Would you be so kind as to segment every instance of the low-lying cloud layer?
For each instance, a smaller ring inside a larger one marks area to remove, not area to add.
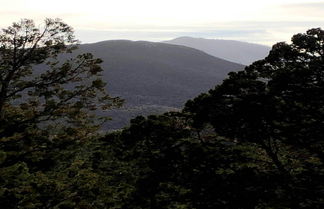
[[[182,36],[187,36],[208,38],[237,40],[268,45],[270,46],[277,42],[285,41],[289,42],[292,35],[305,31],[310,28],[320,27],[324,23],[319,21],[307,22],[281,22],[275,21],[273,22],[268,21],[264,22],[238,22],[218,23],[210,24],[215,26],[197,27],[165,27],[158,29],[154,28],[135,28],[135,27],[127,29],[118,28],[113,30],[99,31],[101,30],[77,30],[76,33],[79,38],[85,42],[96,42],[101,40],[116,39],[147,40],[152,41],[161,41],[171,39]]]
[[[193,0],[171,0],[157,1],[141,0],[135,1],[131,0],[117,1],[92,0],[91,2],[82,2],[75,0],[56,0],[55,2],[47,0],[12,0],[4,2],[0,8],[0,27],[5,27],[21,18],[30,18],[39,22],[46,17],[58,17],[74,27],[78,38],[83,42],[93,42],[110,39],[125,39],[158,41],[170,39],[181,36],[189,36],[209,38],[232,39],[271,45],[279,41],[288,41],[293,34],[315,27],[324,27],[324,1],[288,0],[276,0],[268,1],[248,0],[244,1],[234,0],[229,0],[221,2],[212,0],[202,0],[198,2]]]

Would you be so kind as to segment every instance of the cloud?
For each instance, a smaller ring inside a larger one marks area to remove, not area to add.
[[[291,37],[295,34],[298,33],[306,32],[307,29],[320,27],[324,27],[324,23],[320,21],[247,21],[243,22],[222,22],[206,23],[200,26],[178,26],[180,27],[172,26],[165,26],[161,27],[151,26],[144,26],[120,27],[112,28],[105,30],[94,30],[76,29],[76,35],[82,42],[87,43],[96,42],[104,40],[119,39],[142,40],[155,41],[159,41],[171,39],[182,36],[188,36],[205,38],[226,39],[236,40],[262,44],[268,45],[270,46],[278,42],[284,41],[289,42]]]
[[[301,8],[305,9],[309,8],[314,9],[320,9],[324,10],[324,2],[304,2],[306,3],[302,3],[286,4],[285,4],[281,6],[288,8],[286,7],[291,8]]]
[[[113,1],[94,0],[90,3],[76,4],[77,0],[59,0],[53,5],[46,4],[47,0],[10,0],[0,8],[0,27],[6,27],[14,21],[19,21],[20,18],[33,18],[37,23],[41,23],[45,17],[61,17],[65,22],[74,27],[78,38],[84,42],[93,42],[110,39],[124,39],[157,41],[169,39],[181,36],[189,36],[211,38],[231,39],[271,45],[280,41],[289,41],[292,35],[316,27],[324,27],[324,2],[304,2],[307,0],[281,0],[265,1],[249,0],[245,1],[231,0],[220,2],[211,0],[193,1],[174,1],[170,0],[153,2],[148,0],[130,1]]]
[[[301,17],[309,19],[311,18],[320,20],[324,21],[324,15],[323,17],[324,9],[324,2],[304,2],[306,3],[302,3],[284,4],[279,7],[287,12],[287,15],[290,15],[296,17]]]

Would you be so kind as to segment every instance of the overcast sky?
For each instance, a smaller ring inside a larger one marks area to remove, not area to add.
[[[0,28],[6,27],[14,21],[18,21],[22,18],[32,18],[39,24],[45,17],[60,18],[74,28],[77,36],[83,43],[114,39],[125,39],[158,41],[170,39],[182,36],[188,36],[208,38],[216,38],[238,40],[271,45],[280,41],[289,41],[292,35],[299,32],[305,32],[308,28],[319,27],[324,28],[324,0],[319,1],[305,0],[269,0],[265,1],[259,0],[166,0],[93,0],[87,1],[73,0],[0,0]]]

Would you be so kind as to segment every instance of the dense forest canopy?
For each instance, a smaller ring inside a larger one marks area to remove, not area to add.
[[[54,208],[58,209],[77,208],[120,208],[127,209],[142,208],[161,209],[165,208],[190,209],[226,208],[231,209],[274,208],[291,209],[306,208],[319,209],[324,208],[324,152],[324,31],[319,28],[311,29],[304,33],[293,36],[291,44],[283,43],[275,44],[267,57],[250,65],[241,71],[230,73],[228,78],[211,90],[187,102],[182,111],[144,117],[140,116],[131,120],[131,125],[121,130],[103,135],[96,131],[102,121],[93,111],[97,108],[112,108],[121,105],[121,99],[111,97],[103,90],[104,84],[100,77],[100,60],[89,54],[83,54],[62,63],[56,59],[62,53],[68,53],[75,49],[77,42],[74,38],[72,28],[59,20],[46,19],[43,30],[36,28],[32,20],[23,20],[3,30],[0,36],[0,208]]]

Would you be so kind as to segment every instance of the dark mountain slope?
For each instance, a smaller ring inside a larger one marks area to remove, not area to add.
[[[181,45],[194,48],[205,52],[216,57],[217,57],[234,62],[243,64],[248,65],[255,61],[262,59],[267,56],[271,48],[267,46],[263,45],[256,44],[238,41],[229,40],[213,39],[196,38],[188,37],[180,37],[175,39],[163,42],[166,43],[178,45]]]
[[[80,50],[86,52],[92,52],[95,56],[104,60],[102,66],[104,70],[103,75],[108,84],[107,88],[110,94],[120,96],[126,100],[125,107],[121,110],[113,112],[114,121],[111,122],[111,128],[119,128],[126,124],[129,118],[139,114],[148,114],[157,113],[181,107],[187,100],[211,88],[225,78],[228,72],[242,69],[245,66],[216,58],[198,50],[182,46],[173,45],[162,43],[158,43],[139,41],[136,42],[123,40],[117,40],[115,41],[107,41],[91,44],[80,45]]]

